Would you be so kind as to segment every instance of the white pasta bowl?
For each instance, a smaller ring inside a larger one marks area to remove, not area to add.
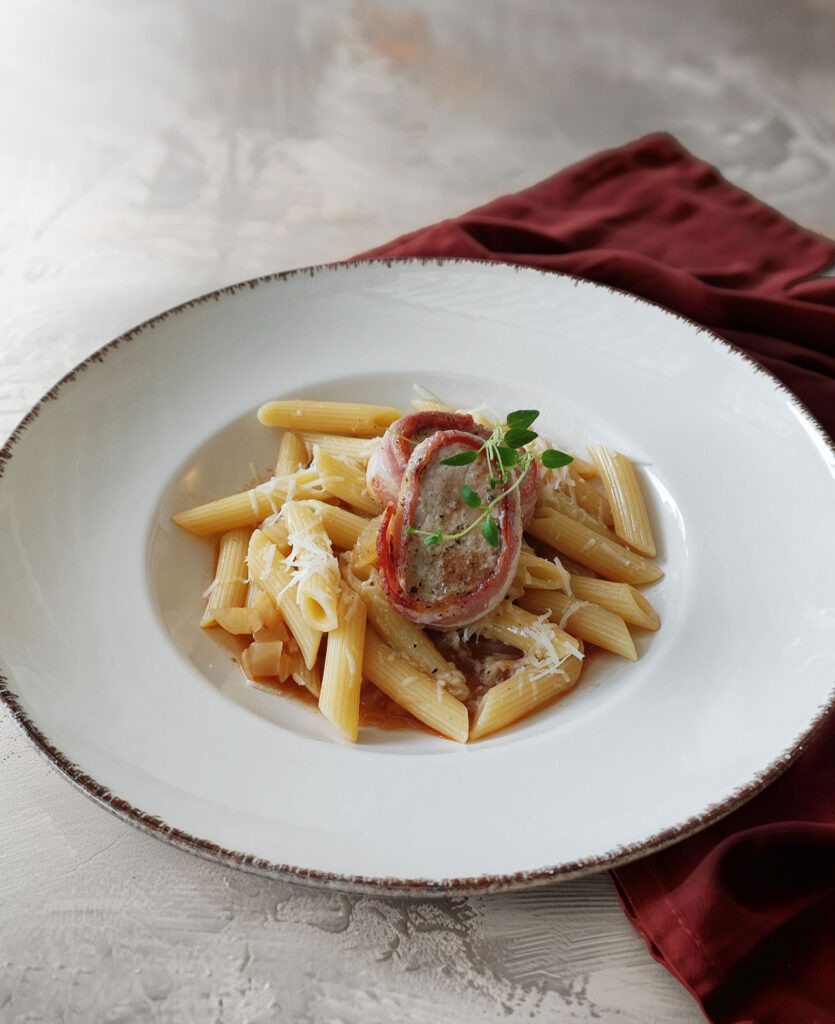
[[[5,596],[0,632],[0,695],[31,739],[69,779],[117,815],[182,848],[249,870],[356,890],[426,893],[516,888],[610,867],[675,841],[727,813],[760,790],[798,755],[832,704],[835,660],[833,451],[817,423],[775,379],[703,328],[634,297],[575,279],[492,263],[397,261],[341,265],[271,277],[198,299],[151,321],[107,346],[63,380],[33,409],[0,452],[0,592]],[[665,579],[646,591],[663,620],[659,633],[639,635],[637,664],[600,655],[571,695],[494,736],[464,746],[421,732],[362,729],[358,745],[342,744],[314,709],[249,688],[231,654],[198,627],[203,592],[212,575],[212,545],[173,526],[171,513],[241,488],[275,462],[276,434],[258,424],[253,411],[278,396],[364,401],[407,408],[417,383],[458,407],[538,408],[540,434],[579,455],[590,441],[607,444],[633,457],[647,494]]]

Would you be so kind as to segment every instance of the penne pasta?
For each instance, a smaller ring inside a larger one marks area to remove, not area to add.
[[[373,568],[377,565],[378,553],[377,543],[382,516],[378,516],[374,519],[368,521],[366,526],[359,536],[351,553],[351,562],[354,573],[362,579],[366,579]]]
[[[366,526],[350,553],[350,559],[351,567],[361,580],[367,580],[371,571],[377,564],[377,538],[382,520],[382,516],[378,516],[374,519],[368,519]]]
[[[284,477],[275,477],[261,484],[242,492],[218,499],[175,515],[171,518],[177,525],[195,535],[206,536],[247,526],[254,526],[269,516],[278,512],[281,504],[289,498],[308,499],[323,499],[328,495],[315,469],[303,469]]]
[[[319,701],[319,709],[345,738],[355,743],[358,737],[360,696],[366,627],[366,608],[362,600],[343,582],[340,587],[338,606],[338,626],[328,634]]]
[[[552,663],[560,662],[566,657],[574,655],[581,645],[578,640],[559,627],[542,619],[505,599],[494,612],[471,627],[471,631],[482,637],[498,641],[514,647],[527,654]]]
[[[526,665],[509,678],[488,690],[476,713],[469,735],[470,742],[481,739],[504,728],[566,693],[576,685],[582,666],[582,660],[569,656],[558,669],[543,676],[535,666]]]
[[[590,529],[604,536],[610,537],[614,540],[614,535],[603,522],[580,505],[566,492],[559,490],[543,490],[538,494],[537,505],[547,508],[552,508],[573,519]]]
[[[588,445],[587,449],[600,474],[608,495],[611,506],[615,533],[631,548],[644,556],[655,557],[656,547],[644,498],[632,463],[626,456],[602,445]]]
[[[338,457],[351,459],[365,464],[379,445],[379,438],[358,438],[333,434],[326,434],[307,431],[302,431],[298,435],[305,445],[308,452],[312,455],[314,447],[318,447]]]
[[[607,495],[579,475],[571,473],[571,465],[569,465],[568,482],[564,483],[563,491],[575,505],[603,524],[608,529],[612,529],[614,522],[612,510]]]
[[[368,618],[382,640],[417,667],[437,681],[451,694],[460,699],[465,699],[470,693],[462,672],[443,657],[427,635],[421,628],[401,617],[391,606],[386,598],[378,576],[374,573],[364,580],[357,577],[350,565],[343,564],[343,576],[347,583],[364,602]]]
[[[217,613],[222,610],[234,608],[241,609],[245,604],[247,589],[247,578],[246,555],[249,539],[250,531],[245,529],[235,529],[225,533],[220,541],[217,565],[214,579],[209,592],[207,604],[200,624],[203,629],[210,628],[218,624]]]
[[[287,523],[280,512],[269,517],[262,522],[260,528],[269,538],[271,542],[275,544],[278,550],[285,556],[289,555],[291,548]]]
[[[530,590],[525,593],[520,601],[521,606],[536,616],[548,614],[551,621],[585,641],[633,661],[637,661],[637,653],[631,636],[624,620],[614,613],[588,601],[557,592],[536,591]]]
[[[652,582],[661,578],[664,574],[654,563],[636,553],[554,509],[539,504],[526,527],[527,532],[572,559],[611,580],[635,584]]]
[[[309,462],[309,453],[304,443],[295,433],[288,431],[282,436],[275,468],[274,477],[280,477],[292,474],[307,466]]]
[[[378,636],[373,627],[367,628],[363,662],[363,675],[391,699],[433,730],[453,740],[463,743],[467,741],[469,726],[469,719],[466,705],[449,694],[433,678],[419,670]]]
[[[321,518],[325,530],[334,546],[345,550],[353,548],[359,538],[368,527],[370,523],[376,523],[379,528],[379,518],[372,520],[335,505],[331,505],[320,501],[306,501],[302,503],[313,509],[316,514]]]
[[[592,463],[585,460],[578,456],[573,456],[573,462],[568,466],[570,474],[576,478],[587,479],[597,476],[597,467]]]
[[[514,589],[532,589],[553,590],[566,589],[570,579],[569,574],[561,564],[558,558],[550,560],[537,556],[528,545],[523,545],[516,574],[513,585]]]
[[[289,644],[287,649],[282,653],[282,671],[287,673],[286,678],[292,678],[298,686],[303,687],[318,700],[321,690],[321,673],[317,662],[309,666],[300,650],[293,650]]]
[[[310,626],[305,620],[296,600],[296,586],[288,566],[276,546],[262,530],[255,530],[250,540],[247,558],[250,574],[280,609],[285,623],[295,639],[308,669],[312,669],[315,664],[322,635],[321,631]]]
[[[267,402],[258,409],[258,420],[266,426],[279,427],[294,431],[309,431],[330,434],[339,434],[368,438],[382,435],[387,427],[402,415],[395,408],[359,403],[326,402],[297,399]]]
[[[295,501],[287,501],[280,514],[286,525],[291,554],[287,564],[294,568],[296,600],[305,621],[311,628],[326,632],[335,629],[338,623],[337,606],[339,587],[339,568],[331,549],[330,541],[322,521],[311,507]]]
[[[637,590],[628,584],[573,575],[570,578],[571,593],[577,598],[595,603],[619,616],[627,623],[653,631],[660,627],[660,619],[648,600]]]
[[[379,514],[381,508],[367,492],[365,482],[365,473],[356,464],[335,456],[317,446],[314,450],[314,465],[324,488],[331,495],[361,511],[373,516]]]

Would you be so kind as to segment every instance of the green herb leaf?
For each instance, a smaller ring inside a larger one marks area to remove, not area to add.
[[[491,476],[490,479],[490,487],[492,488],[496,488],[500,482],[500,481]]]
[[[441,460],[441,465],[454,466],[462,466],[475,462],[479,453],[475,450],[468,450],[457,454],[445,459]]]
[[[424,544],[427,546],[432,546],[438,543],[441,539],[441,531],[437,531],[434,533],[432,533],[425,537]]]
[[[465,503],[471,508],[477,508],[481,507],[481,499],[477,493],[465,483],[462,487],[462,496]]]
[[[515,449],[502,446],[497,448],[497,453],[502,466],[509,467],[517,465],[519,461],[519,454]]]
[[[553,449],[549,449],[541,454],[541,462],[547,468],[558,468],[569,464],[574,460],[572,456],[558,450]]]
[[[515,428],[508,431],[504,436],[503,441],[506,446],[516,449],[520,448],[536,439],[537,433],[527,429],[517,429]]]
[[[498,548],[500,541],[499,531],[495,521],[488,516],[484,520],[481,527],[481,531],[484,538],[493,548]]]
[[[539,410],[519,410],[508,414],[506,422],[508,428],[515,429],[523,429],[527,428],[539,417]]]

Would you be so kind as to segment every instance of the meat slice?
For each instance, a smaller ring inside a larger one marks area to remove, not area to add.
[[[428,411],[405,416],[391,424],[369,460],[366,477],[368,491],[382,507],[397,501],[403,476],[416,445],[438,431],[457,430],[466,432],[485,440],[490,436],[490,431],[476,423],[469,414],[438,411]]]
[[[406,619],[420,625],[449,629],[470,624],[494,609],[506,594],[517,568],[521,546],[522,524],[519,488],[508,492],[490,512],[499,529],[499,547],[490,546],[478,526],[463,536],[426,546],[424,535],[407,533],[410,527],[431,533],[439,529],[450,535],[460,533],[481,516],[481,510],[470,508],[462,499],[462,487],[465,483],[487,503],[512,486],[514,477],[492,489],[485,457],[464,466],[444,466],[441,461],[466,450],[478,450],[483,439],[461,430],[436,431],[413,450],[403,477],[397,504],[387,507],[378,538],[378,561],[381,579],[390,604]]]

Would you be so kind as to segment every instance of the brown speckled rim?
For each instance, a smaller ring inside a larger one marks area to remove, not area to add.
[[[298,866],[272,863],[253,854],[224,848],[170,826],[157,817],[130,805],[89,775],[57,749],[26,714],[8,679],[0,673],[0,699],[38,751],[76,787],[122,820],[174,846],[220,864],[280,880],[363,894],[426,897],[517,891],[611,869],[656,852],[702,830],[740,807],[770,784],[800,756],[835,706],[835,687],[803,733],[755,777],[719,803],[710,806],[697,815],[634,844],[617,848],[587,859],[507,874],[445,879],[370,877],[323,872]],[[250,289],[307,276],[368,266],[436,266],[491,267],[566,278],[578,284],[593,286],[668,313],[743,359],[787,398],[821,441],[835,454],[835,445],[805,405],[771,373],[737,347],[696,322],[668,308],[620,289],[571,275],[496,261],[449,258],[386,258],[327,264],[268,275],[212,292],[175,307],[143,323],[105,345],[75,367],[50,389],[21,421],[0,450],[0,479],[25,431],[33,425],[45,403],[57,400],[66,386],[95,363],[100,363],[120,346],[134,341],[184,310]]]

